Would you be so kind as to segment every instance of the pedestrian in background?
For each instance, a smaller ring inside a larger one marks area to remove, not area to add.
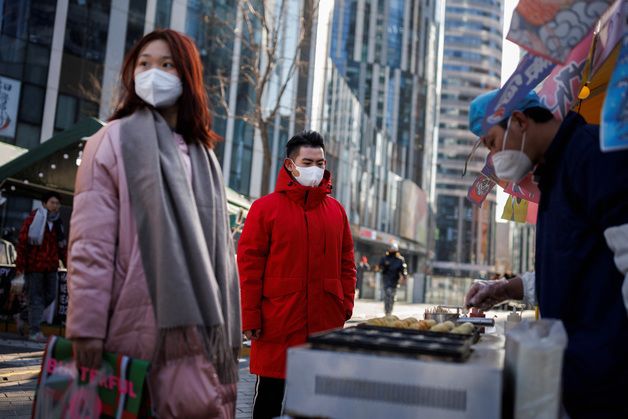
[[[272,418],[281,414],[286,372],[286,353],[288,348],[305,343],[308,334],[342,326],[351,317],[354,303],[356,275],[351,232],[345,211],[339,202],[329,196],[331,189],[331,173],[325,170],[326,165],[323,138],[317,132],[309,131],[293,136],[287,144],[284,164],[278,175],[275,192],[256,200],[250,209],[238,247],[238,263],[242,292],[243,328],[246,338],[253,339],[250,360],[250,371],[258,376],[253,411],[253,419]]]
[[[370,265],[369,265],[367,256],[362,256],[359,263],[357,267],[357,271],[356,278],[357,276],[356,285],[356,298],[359,298],[361,291],[363,285],[364,273],[370,271],[371,269]]]
[[[237,375],[237,353],[241,343],[239,293],[234,251],[228,223],[225,193],[220,167],[212,150],[218,138],[213,132],[199,52],[189,37],[165,28],[148,34],[130,50],[123,65],[121,100],[109,123],[87,142],[77,176],[71,225],[69,271],[69,310],[66,335],[73,340],[75,357],[79,366],[98,368],[104,350],[152,361],[149,388],[154,408],[159,418],[234,418]]]
[[[394,242],[389,247],[385,255],[379,262],[379,269],[381,269],[385,295],[384,296],[384,309],[387,316],[392,314],[396,293],[400,280],[407,281],[407,266],[405,260],[399,252],[398,244]]]
[[[60,197],[57,193],[51,192],[44,195],[41,200],[43,206],[31,212],[22,225],[19,236],[17,249],[16,268],[16,275],[24,274],[29,328],[29,340],[45,343],[46,338],[41,331],[41,325],[44,309],[53,302],[56,296],[59,264],[60,259],[65,265],[67,246],[65,233],[59,210],[61,206]],[[22,328],[22,314],[17,314],[18,333]]]

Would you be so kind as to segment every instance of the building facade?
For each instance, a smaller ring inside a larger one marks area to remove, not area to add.
[[[432,172],[437,114],[437,92],[442,12],[441,1],[336,0],[330,15],[328,50],[324,73],[321,106],[317,108],[315,96],[311,123],[324,133],[328,142],[328,164],[336,178],[335,195],[347,208],[356,241],[356,254],[368,256],[373,263],[377,262],[390,242],[398,241],[403,254],[409,259],[411,271],[422,273],[427,251],[427,230],[428,208],[434,180]],[[320,20],[327,17],[321,12]]]
[[[272,167],[269,179],[261,176],[264,162],[260,133],[241,116],[250,113],[256,90],[246,79],[242,69],[254,59],[251,42],[264,42],[261,27],[253,25],[251,33],[236,0],[0,0],[0,82],[12,91],[6,95],[12,123],[0,131],[0,141],[31,149],[86,117],[109,118],[115,105],[118,76],[125,54],[139,38],[156,28],[169,27],[187,34],[195,41],[203,61],[206,81],[214,113],[214,128],[225,140],[216,148],[227,186],[252,199],[260,196],[264,181],[271,191],[283,161],[283,146],[294,133],[306,128],[321,130],[327,141],[329,166],[334,176],[334,194],[346,207],[360,255],[379,256],[391,241],[399,242],[417,270],[419,257],[426,255],[428,205],[433,202],[434,179],[433,164],[438,114],[438,79],[443,9],[441,0],[350,0],[322,1],[313,9],[313,0],[292,0],[285,3],[284,17],[279,28],[278,65],[262,101],[264,113],[280,104],[268,128]],[[2,226],[19,226],[33,204],[31,199],[11,198],[3,208]],[[300,33],[305,38],[298,51],[300,64],[292,77],[288,77]],[[277,14],[280,2],[268,2],[270,14]],[[227,81],[225,94],[219,97],[220,80]],[[280,100],[280,86],[286,85]]]
[[[435,238],[435,257],[432,263],[432,272],[435,276],[458,277],[474,277],[483,276],[494,270],[496,254],[495,247],[496,226],[495,221],[495,193],[490,194],[481,207],[476,206],[466,199],[467,191],[484,165],[486,150],[479,150],[470,161],[466,176],[462,177],[466,159],[477,137],[468,130],[468,106],[477,95],[500,87],[504,0],[446,0],[445,23],[437,162]]]

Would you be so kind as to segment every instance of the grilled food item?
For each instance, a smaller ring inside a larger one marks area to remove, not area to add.
[[[448,329],[450,331],[456,327],[454,323],[453,322],[448,320],[443,323]]]
[[[449,332],[450,330],[448,326],[444,323],[440,323],[435,325],[430,328],[430,331],[439,332]]]
[[[460,325],[459,325],[451,330],[451,333],[460,334],[472,334],[474,329],[474,328],[473,324],[467,322]]]

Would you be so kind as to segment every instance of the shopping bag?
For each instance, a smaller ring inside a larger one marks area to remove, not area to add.
[[[542,319],[537,321],[531,321],[525,320],[507,332],[505,361],[506,367],[506,400],[505,411],[507,417],[511,411],[514,419],[557,419],[560,410],[562,365],[564,351],[567,345],[567,335],[562,321],[554,319]]]
[[[91,370],[85,367],[77,368],[73,358],[72,344],[69,340],[53,335],[49,340],[44,353],[41,370],[37,385],[32,415],[32,419],[45,419],[78,418],[82,419],[109,418],[132,419],[149,416],[149,405],[146,381],[150,362],[114,353],[104,352],[101,370]]]

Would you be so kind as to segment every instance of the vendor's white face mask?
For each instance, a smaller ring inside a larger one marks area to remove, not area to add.
[[[308,187],[317,187],[321,182],[323,178],[324,174],[324,169],[317,166],[302,167],[298,166],[292,161],[297,170],[299,174],[298,176],[293,173],[294,178],[302,185]]]
[[[162,108],[174,105],[182,93],[182,84],[180,79],[176,75],[165,72],[156,68],[151,69],[140,73],[135,76],[135,92],[141,99],[157,108]]]
[[[523,151],[526,139],[526,132],[524,132],[522,141],[521,150],[505,150],[506,143],[512,118],[512,116],[508,122],[502,145],[502,150],[496,153],[492,157],[496,175],[503,180],[517,183],[527,175],[533,169],[533,164],[530,158]]]

